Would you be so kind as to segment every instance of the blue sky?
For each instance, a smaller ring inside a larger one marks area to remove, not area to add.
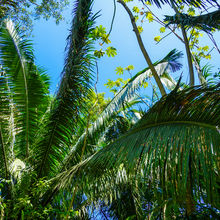
[[[111,46],[117,48],[117,56],[113,58],[104,57],[98,60],[99,72],[98,92],[106,92],[106,96],[111,96],[107,89],[103,86],[107,81],[109,79],[115,80],[119,76],[115,74],[115,68],[119,66],[125,67],[129,65],[134,65],[135,69],[133,70],[133,74],[143,69],[147,66],[146,62],[143,57],[138,46],[129,18],[122,6],[117,3],[117,10],[114,25],[110,38],[111,42]],[[48,21],[42,20],[38,20],[35,22],[33,34],[34,36],[33,40],[37,65],[44,66],[51,78],[51,90],[52,94],[56,90],[56,86],[60,77],[64,62],[64,49],[66,44],[66,40],[71,24],[73,4],[70,4],[64,12],[65,21],[62,22],[57,26],[52,18]],[[155,36],[160,35],[159,30],[160,26],[156,22],[150,23],[146,22],[144,25],[144,31],[142,34],[142,38],[153,62],[164,57],[170,51],[175,48],[184,52],[185,50],[184,46],[176,37],[171,35],[158,44],[153,40]],[[104,25],[108,31],[110,27],[113,11],[113,0],[95,0],[93,8],[94,13],[100,11],[100,17],[96,20],[96,25]],[[174,13],[167,5],[161,9],[154,8],[153,10],[162,17],[163,14],[169,14],[173,15]],[[220,66],[218,61],[219,59],[219,54],[215,51],[212,55],[213,57],[210,63],[216,67],[212,70],[216,71]],[[188,73],[187,66],[187,61],[185,58],[181,60],[183,65],[183,71]],[[203,46],[212,44],[205,36],[202,43]],[[215,39],[219,45],[220,42],[220,34],[216,33]],[[176,73],[172,75],[178,78],[180,73]],[[187,74],[185,73],[185,80],[188,80]],[[125,78],[130,77],[126,75]]]

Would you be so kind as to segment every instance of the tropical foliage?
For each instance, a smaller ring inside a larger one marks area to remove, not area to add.
[[[218,219],[220,204],[219,190],[220,104],[220,84],[214,80],[208,84],[208,71],[204,68],[201,72],[205,82],[197,86],[189,86],[181,82],[182,78],[177,81],[172,78],[170,73],[180,70],[182,66],[179,59],[184,55],[175,49],[158,61],[153,63],[147,58],[149,66],[126,81],[116,92],[113,100],[105,100],[103,94],[97,94],[94,79],[95,59],[93,45],[97,33],[94,24],[97,14],[93,15],[91,9],[93,0],[76,0],[71,30],[67,40],[66,57],[58,90],[54,96],[49,94],[49,79],[44,70],[36,65],[32,45],[26,38],[24,33],[8,19],[3,19],[0,29],[0,219],[163,219],[178,219],[185,218],[198,219],[211,218]],[[164,88],[165,94],[153,90],[153,98],[156,93],[157,99],[145,99],[140,92],[144,86],[155,74]],[[131,13],[125,1],[119,0],[130,16],[134,29],[138,30]],[[187,1],[180,2],[202,7],[207,1]],[[143,55],[146,51],[139,32],[135,31]],[[179,6],[180,1],[155,1],[150,1],[160,6],[166,2]],[[215,24],[209,22],[208,27],[213,28]]]
[[[166,21],[169,21],[169,24],[173,24],[172,23],[176,24],[180,24],[183,26],[188,27],[186,26],[193,27],[198,27],[207,32],[212,30],[215,28],[220,29],[220,8],[219,10],[205,14],[206,15],[194,16],[190,16],[185,14],[177,15],[172,17],[170,16],[166,16]]]
[[[62,12],[65,7],[69,4],[69,0],[43,0],[39,1],[33,0],[1,0],[0,3],[0,19],[5,18],[7,18],[6,17],[11,19],[17,24],[19,23],[22,29],[24,29],[27,33],[31,34],[30,33],[33,27],[33,20],[35,19],[43,18],[47,20],[52,17],[53,18],[54,18],[57,24],[62,20],[64,19],[62,15]]]

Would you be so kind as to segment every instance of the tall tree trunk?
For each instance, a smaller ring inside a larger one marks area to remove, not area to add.
[[[145,48],[141,37],[136,24],[135,21],[135,19],[132,13],[128,7],[127,6],[125,2],[121,0],[117,0],[125,9],[127,12],[129,16],[133,27],[133,31],[134,31],[140,48],[145,59],[148,65],[152,72],[154,78],[157,84],[162,96],[166,95],[166,92],[162,83],[159,76],[158,75],[156,70]]]

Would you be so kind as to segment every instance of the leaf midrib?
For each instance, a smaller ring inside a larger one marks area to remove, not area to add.
[[[19,48],[17,41],[14,40],[18,37],[17,36],[16,32],[12,29],[13,30],[8,30],[10,36],[14,46],[19,58],[20,64],[22,68],[22,72],[21,70],[24,79],[25,95],[25,101],[26,119],[25,133],[26,145],[26,158],[28,158],[29,154],[29,112],[28,105],[29,107],[28,94],[28,90],[26,74],[25,65],[23,61],[23,59],[20,51]],[[15,37],[14,39],[13,35],[15,35]]]
[[[150,124],[140,126],[140,127],[132,129],[131,131],[124,135],[120,137],[119,138],[118,140],[126,137],[133,134],[145,129],[161,126],[176,124],[181,124],[194,126],[193,125],[200,127],[209,128],[215,130],[216,130],[216,126],[215,125],[211,125],[206,123],[191,121],[167,121],[165,122],[158,122]]]

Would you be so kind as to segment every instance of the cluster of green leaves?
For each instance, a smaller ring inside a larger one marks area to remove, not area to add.
[[[203,58],[207,59],[211,59],[210,49],[208,45],[202,46],[201,47],[200,38],[205,34],[201,33],[201,28],[199,27],[194,27],[190,29],[190,27],[188,27],[190,36],[189,39],[189,46],[192,52],[192,54],[200,58],[201,59]],[[187,13],[187,15],[191,16],[195,16],[197,11],[198,14],[201,14],[201,10],[199,13],[198,8],[196,11],[192,6],[186,7],[183,5],[179,7],[179,11],[182,13]],[[213,32],[215,32],[214,29]]]
[[[108,78],[108,82],[105,84],[104,85],[111,90],[109,91],[114,93],[114,96],[118,91],[120,89],[131,79],[124,80],[121,78],[116,78],[118,79],[114,81],[109,79]]]
[[[103,84],[107,87],[105,88],[109,88],[111,93],[112,91],[115,96],[117,92],[122,89],[129,83],[130,79],[131,78],[127,78],[125,81],[123,78],[118,78],[114,81],[108,78],[108,82],[105,84]],[[134,70],[134,66],[132,65],[128,65],[127,67],[123,68],[120,66],[115,69],[116,74],[119,75],[123,75],[124,73],[124,71],[126,71],[128,72],[130,77],[132,76],[131,70]],[[148,87],[148,83],[144,81],[140,84],[140,88],[142,87],[146,88]]]
[[[0,21],[4,18],[8,18],[13,20],[16,24],[20,24],[23,30],[30,33],[33,27],[33,19],[39,19],[42,17],[47,20],[50,18],[54,18],[57,25],[60,21],[64,19],[62,15],[62,12],[65,7],[69,4],[69,0],[43,0],[39,1],[33,0],[3,0],[2,2],[1,0],[0,11]]]
[[[189,44],[191,51],[192,49],[192,54],[200,58],[211,59],[210,49],[208,45],[201,46],[200,39],[203,35],[201,32],[201,26],[192,26],[194,27],[190,29],[189,33],[190,35],[189,40]],[[143,32],[143,25],[144,19],[147,19],[149,23],[154,21],[158,22],[158,18],[155,18],[155,16],[150,8],[152,5],[150,1],[146,1],[145,3],[144,1],[145,7],[140,8],[136,6],[133,7],[132,10],[134,13],[136,22],[138,21],[140,17],[142,17],[140,21],[142,25],[138,26],[139,33]],[[179,12],[183,15],[189,16],[197,18],[196,13],[200,15],[202,13],[202,9],[198,10],[200,9],[193,7],[195,6],[193,2],[188,5],[183,4],[183,3],[184,2],[180,3],[178,8]],[[189,28],[191,28],[184,23],[179,21],[177,22],[171,22],[171,16],[166,16],[166,18],[164,21],[160,20],[159,22],[163,25],[159,30],[161,34],[165,33],[166,30],[168,25],[175,23],[184,26],[189,29]],[[215,21],[218,25],[219,15],[219,11],[217,11],[212,15],[210,14],[211,18],[215,16],[215,20],[213,22],[213,26],[215,26]],[[166,35],[163,36],[159,35],[154,37],[154,39],[158,44]],[[215,28],[211,28],[212,32],[215,32]],[[186,18],[182,18],[183,21]],[[178,18],[178,15],[175,16]],[[205,30],[204,27],[202,30]],[[200,16],[201,18],[202,20],[202,16]],[[206,31],[208,30],[206,27]],[[198,25],[198,22],[194,22],[197,23]]]
[[[106,33],[106,28],[101,25],[99,25],[92,31],[91,35],[94,41],[95,40],[101,40],[101,42],[99,44],[102,48],[104,44],[109,44],[112,42],[109,39],[109,34]],[[113,57],[117,55],[117,49],[112,46],[108,46],[104,51],[103,48],[94,51],[94,55],[98,58],[100,58],[104,56],[105,54],[109,57]]]

